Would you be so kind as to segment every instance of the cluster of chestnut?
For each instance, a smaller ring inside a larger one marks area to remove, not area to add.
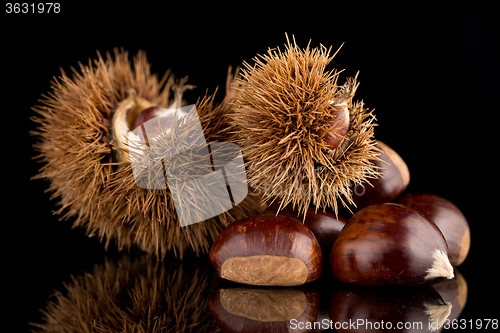
[[[385,162],[375,161],[376,166],[382,168],[382,176],[371,181],[371,186],[365,186],[364,190],[352,196],[357,207],[350,207],[353,214],[348,220],[328,212],[323,212],[310,206],[304,217],[289,207],[280,210],[277,204],[270,205],[269,214],[253,216],[233,223],[224,229],[215,241],[210,252],[210,260],[221,278],[244,284],[262,286],[297,286],[313,281],[320,276],[324,262],[328,263],[332,275],[339,281],[360,285],[418,285],[439,277],[454,278],[454,266],[460,265],[467,255],[470,244],[470,233],[467,221],[459,209],[447,199],[431,194],[403,194],[409,182],[409,173],[405,161],[393,150],[380,141],[376,144],[381,151],[380,159]]]

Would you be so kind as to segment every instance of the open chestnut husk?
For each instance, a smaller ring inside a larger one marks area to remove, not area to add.
[[[445,277],[451,279],[454,275],[453,268],[448,259],[448,248],[445,238],[437,226],[420,213],[403,205],[392,203],[384,203],[366,207],[352,216],[340,233],[331,250],[330,257],[330,268],[334,277],[343,282],[365,285],[395,285],[400,284],[417,285],[438,277]]]
[[[208,307],[215,320],[223,332],[308,332],[318,317],[320,298],[318,293],[313,290],[302,290],[291,288],[277,289],[269,288],[246,287],[242,288],[220,288],[211,292],[208,298]]]
[[[330,250],[337,237],[341,230],[347,222],[346,218],[340,216],[336,216],[331,213],[318,210],[312,206],[308,207],[305,216],[294,209],[289,205],[280,210],[279,209],[279,204],[273,203],[268,208],[275,214],[282,216],[287,216],[295,219],[302,223],[311,230],[317,239],[322,249],[326,249]]]
[[[402,196],[396,202],[404,205],[420,212],[430,220],[436,224],[443,234],[447,242],[449,251],[449,258],[452,265],[459,266],[466,259],[470,246],[470,231],[468,223],[465,217],[458,207],[448,200],[437,195],[421,193],[410,193]]]
[[[319,244],[313,233],[301,223],[291,217],[270,215],[257,215],[234,222],[222,230],[212,246],[209,257],[212,264],[222,278],[236,282],[252,285],[283,286],[295,286],[310,282],[318,278],[321,272],[322,252]]]

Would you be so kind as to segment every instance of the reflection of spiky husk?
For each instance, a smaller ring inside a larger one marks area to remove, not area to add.
[[[207,275],[208,267],[208,260],[198,265],[173,260],[166,264],[146,255],[133,259],[126,256],[117,261],[108,260],[102,265],[97,265],[92,273],[72,278],[72,282],[66,285],[66,292],[56,291],[54,298],[43,312],[43,323],[34,324],[40,332],[71,332],[75,333],[94,332],[220,332],[208,309],[207,302],[208,293],[217,285],[216,275]]]
[[[269,50],[267,54],[256,59],[253,67],[246,63],[241,77],[234,81],[234,87],[237,91],[234,104],[234,113],[230,115],[232,119],[233,131],[247,161],[248,179],[251,186],[263,191],[263,200],[268,203],[277,199],[284,206],[290,203],[304,213],[310,204],[323,208],[330,207],[337,211],[338,200],[351,202],[351,187],[353,183],[361,183],[379,175],[372,162],[378,154],[373,137],[375,117],[361,103],[352,101],[357,85],[356,78],[350,79],[343,85],[337,85],[338,72],[324,70],[333,57],[325,47],[300,49],[297,45],[289,42],[285,51]],[[322,139],[328,131],[328,120],[334,118],[339,109],[332,105],[347,103],[350,119],[350,127],[344,139],[336,149],[329,149]]]
[[[106,245],[114,239],[119,248],[130,248],[134,243],[146,251],[162,257],[171,250],[182,257],[184,250],[190,248],[197,252],[208,252],[210,244],[224,226],[237,219],[246,217],[260,211],[261,207],[258,197],[250,195],[241,203],[229,211],[199,223],[181,228],[178,221],[169,189],[151,190],[140,188],[135,185],[130,162],[116,163],[116,157],[121,151],[114,143],[111,125],[115,109],[131,90],[139,97],[164,108],[179,102],[178,98],[187,87],[183,81],[177,84],[168,72],[161,81],[152,74],[144,53],[140,52],[131,64],[125,51],[115,50],[114,56],[107,54],[106,60],[98,54],[98,59],[87,66],[82,65],[79,72],[75,70],[72,79],[63,73],[62,77],[54,82],[50,94],[42,101],[43,105],[35,108],[40,116],[32,119],[41,125],[32,133],[42,139],[34,146],[41,154],[37,157],[45,164],[34,178],[50,180],[49,190],[53,193],[52,198],[58,198],[60,207],[56,212],[64,219],[74,218],[74,225],[86,228],[90,236],[97,235],[102,238],[106,237]],[[223,115],[228,111],[229,100],[224,100],[222,104],[214,104],[214,96],[205,96],[196,105],[207,142],[228,141]],[[171,91],[176,92],[174,101],[171,97]]]

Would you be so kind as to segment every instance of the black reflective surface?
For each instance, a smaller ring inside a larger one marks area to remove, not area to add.
[[[186,15],[170,15],[158,10],[158,20],[153,19],[151,7],[108,9],[67,7],[65,15],[46,17],[34,15],[2,16],[3,118],[7,133],[3,138],[4,213],[2,234],[6,263],[2,274],[7,278],[8,315],[20,331],[37,329],[32,323],[57,331],[90,332],[98,323],[113,333],[134,327],[154,333],[162,325],[163,330],[210,332],[219,328],[208,306],[211,289],[240,287],[218,279],[205,257],[185,260],[182,264],[173,259],[160,263],[135,250],[128,254],[119,252],[112,243],[107,251],[100,239],[87,237],[83,229],[71,229],[71,220],[61,221],[50,212],[58,208],[45,191],[48,183],[29,180],[41,166],[32,160],[34,139],[27,133],[36,126],[29,120],[35,114],[31,109],[49,89],[52,76],[58,76],[60,66],[67,72],[94,57],[97,49],[103,53],[122,46],[134,54],[140,49],[146,50],[153,71],[161,75],[170,67],[178,78],[189,74],[189,82],[198,86],[196,90],[187,92],[186,97],[192,103],[207,90],[224,87],[228,65],[237,66],[272,47],[285,45],[285,33],[294,34],[298,43],[305,46],[311,38],[313,47],[322,44],[335,50],[344,42],[331,67],[345,68],[344,78],[360,71],[358,97],[375,110],[379,125],[374,135],[395,149],[407,162],[412,177],[407,192],[428,192],[443,196],[459,207],[469,221],[472,241],[469,256],[459,268],[464,283],[445,281],[402,292],[354,288],[333,281],[326,270],[318,281],[303,287],[320,296],[317,321],[334,318],[339,322],[351,319],[429,322],[429,305],[437,313],[446,312],[438,297],[453,304],[448,318],[457,318],[455,331],[493,329],[493,319],[500,319],[498,249],[497,111],[498,79],[500,73],[498,41],[491,9],[477,3],[466,6],[458,5],[445,11],[406,8],[401,15],[379,16],[370,10],[366,21],[354,11],[335,11],[335,7],[311,6],[308,12],[295,8],[289,12],[249,14],[239,10],[216,18],[200,8],[185,9]],[[135,24],[133,31],[125,32],[123,26],[131,27],[128,17],[135,15],[152,18]],[[363,34],[346,35],[354,26],[362,28]],[[66,318],[63,323],[52,324],[56,318]],[[171,27],[162,23],[172,20]]]
[[[291,288],[246,286],[220,279],[205,255],[198,258],[189,254],[181,261],[169,255],[163,262],[142,253],[116,253],[112,252],[101,256],[102,260],[92,264],[68,253],[74,259],[64,265],[68,270],[86,266],[87,270],[56,281],[53,276],[65,270],[60,267],[36,276],[34,284],[30,286],[32,300],[38,300],[41,312],[31,311],[32,328],[44,332],[90,332],[103,330],[113,332],[131,331],[170,332],[217,332],[221,329],[225,332],[297,332],[320,331],[363,332],[434,332],[453,327],[497,327],[496,305],[487,298],[494,297],[495,288],[472,277],[468,282],[467,276],[456,270],[454,280],[440,279],[418,286],[362,287],[341,283],[333,279],[327,268],[318,280],[306,285]],[[56,286],[56,292],[43,298],[43,286]],[[78,264],[74,263],[75,258],[81,260]],[[485,288],[491,291],[485,294]]]

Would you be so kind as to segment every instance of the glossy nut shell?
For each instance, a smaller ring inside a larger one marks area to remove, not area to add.
[[[287,216],[295,219],[300,222],[303,222],[305,226],[311,230],[317,239],[321,247],[329,250],[338,236],[341,230],[347,222],[347,219],[340,216],[337,217],[333,214],[319,210],[316,211],[315,207],[309,207],[304,218],[304,216],[291,208],[290,205],[284,208],[278,212],[279,205],[273,204],[268,207],[275,213],[281,216]]]
[[[356,205],[354,211],[359,210],[372,204],[390,202],[394,200],[404,192],[408,185],[410,180],[410,176],[408,168],[406,164],[399,154],[383,142],[377,140],[377,146],[381,151],[379,158],[388,164],[378,161],[374,161],[374,165],[381,169],[381,176],[377,179],[372,179],[368,182],[372,183],[361,186],[355,186],[353,192],[353,200]]]
[[[331,149],[337,148],[344,138],[349,128],[350,122],[349,110],[346,102],[340,104],[333,107],[338,111],[334,118],[330,119],[330,133],[326,133],[323,138],[327,146]]]
[[[416,210],[421,213],[437,225],[443,234],[447,242],[449,249],[449,258],[452,265],[459,266],[465,259],[469,251],[471,242],[469,225],[465,217],[458,207],[445,198],[432,194],[418,193],[401,196],[396,202]]]
[[[414,210],[400,204],[386,203],[369,206],[355,214],[341,231],[331,250],[330,259],[330,267],[333,275],[340,281],[363,285],[383,285],[406,284],[413,285],[420,284],[438,277],[453,278],[453,268],[449,262],[447,255],[447,245],[444,237],[437,226],[421,214]]]
[[[234,222],[224,229],[215,241],[210,252],[210,261],[221,277],[235,282],[253,285],[284,286],[295,286],[310,282],[318,278],[321,272],[321,266],[322,256],[320,246],[313,233],[301,223],[289,217],[269,215],[258,215]]]

